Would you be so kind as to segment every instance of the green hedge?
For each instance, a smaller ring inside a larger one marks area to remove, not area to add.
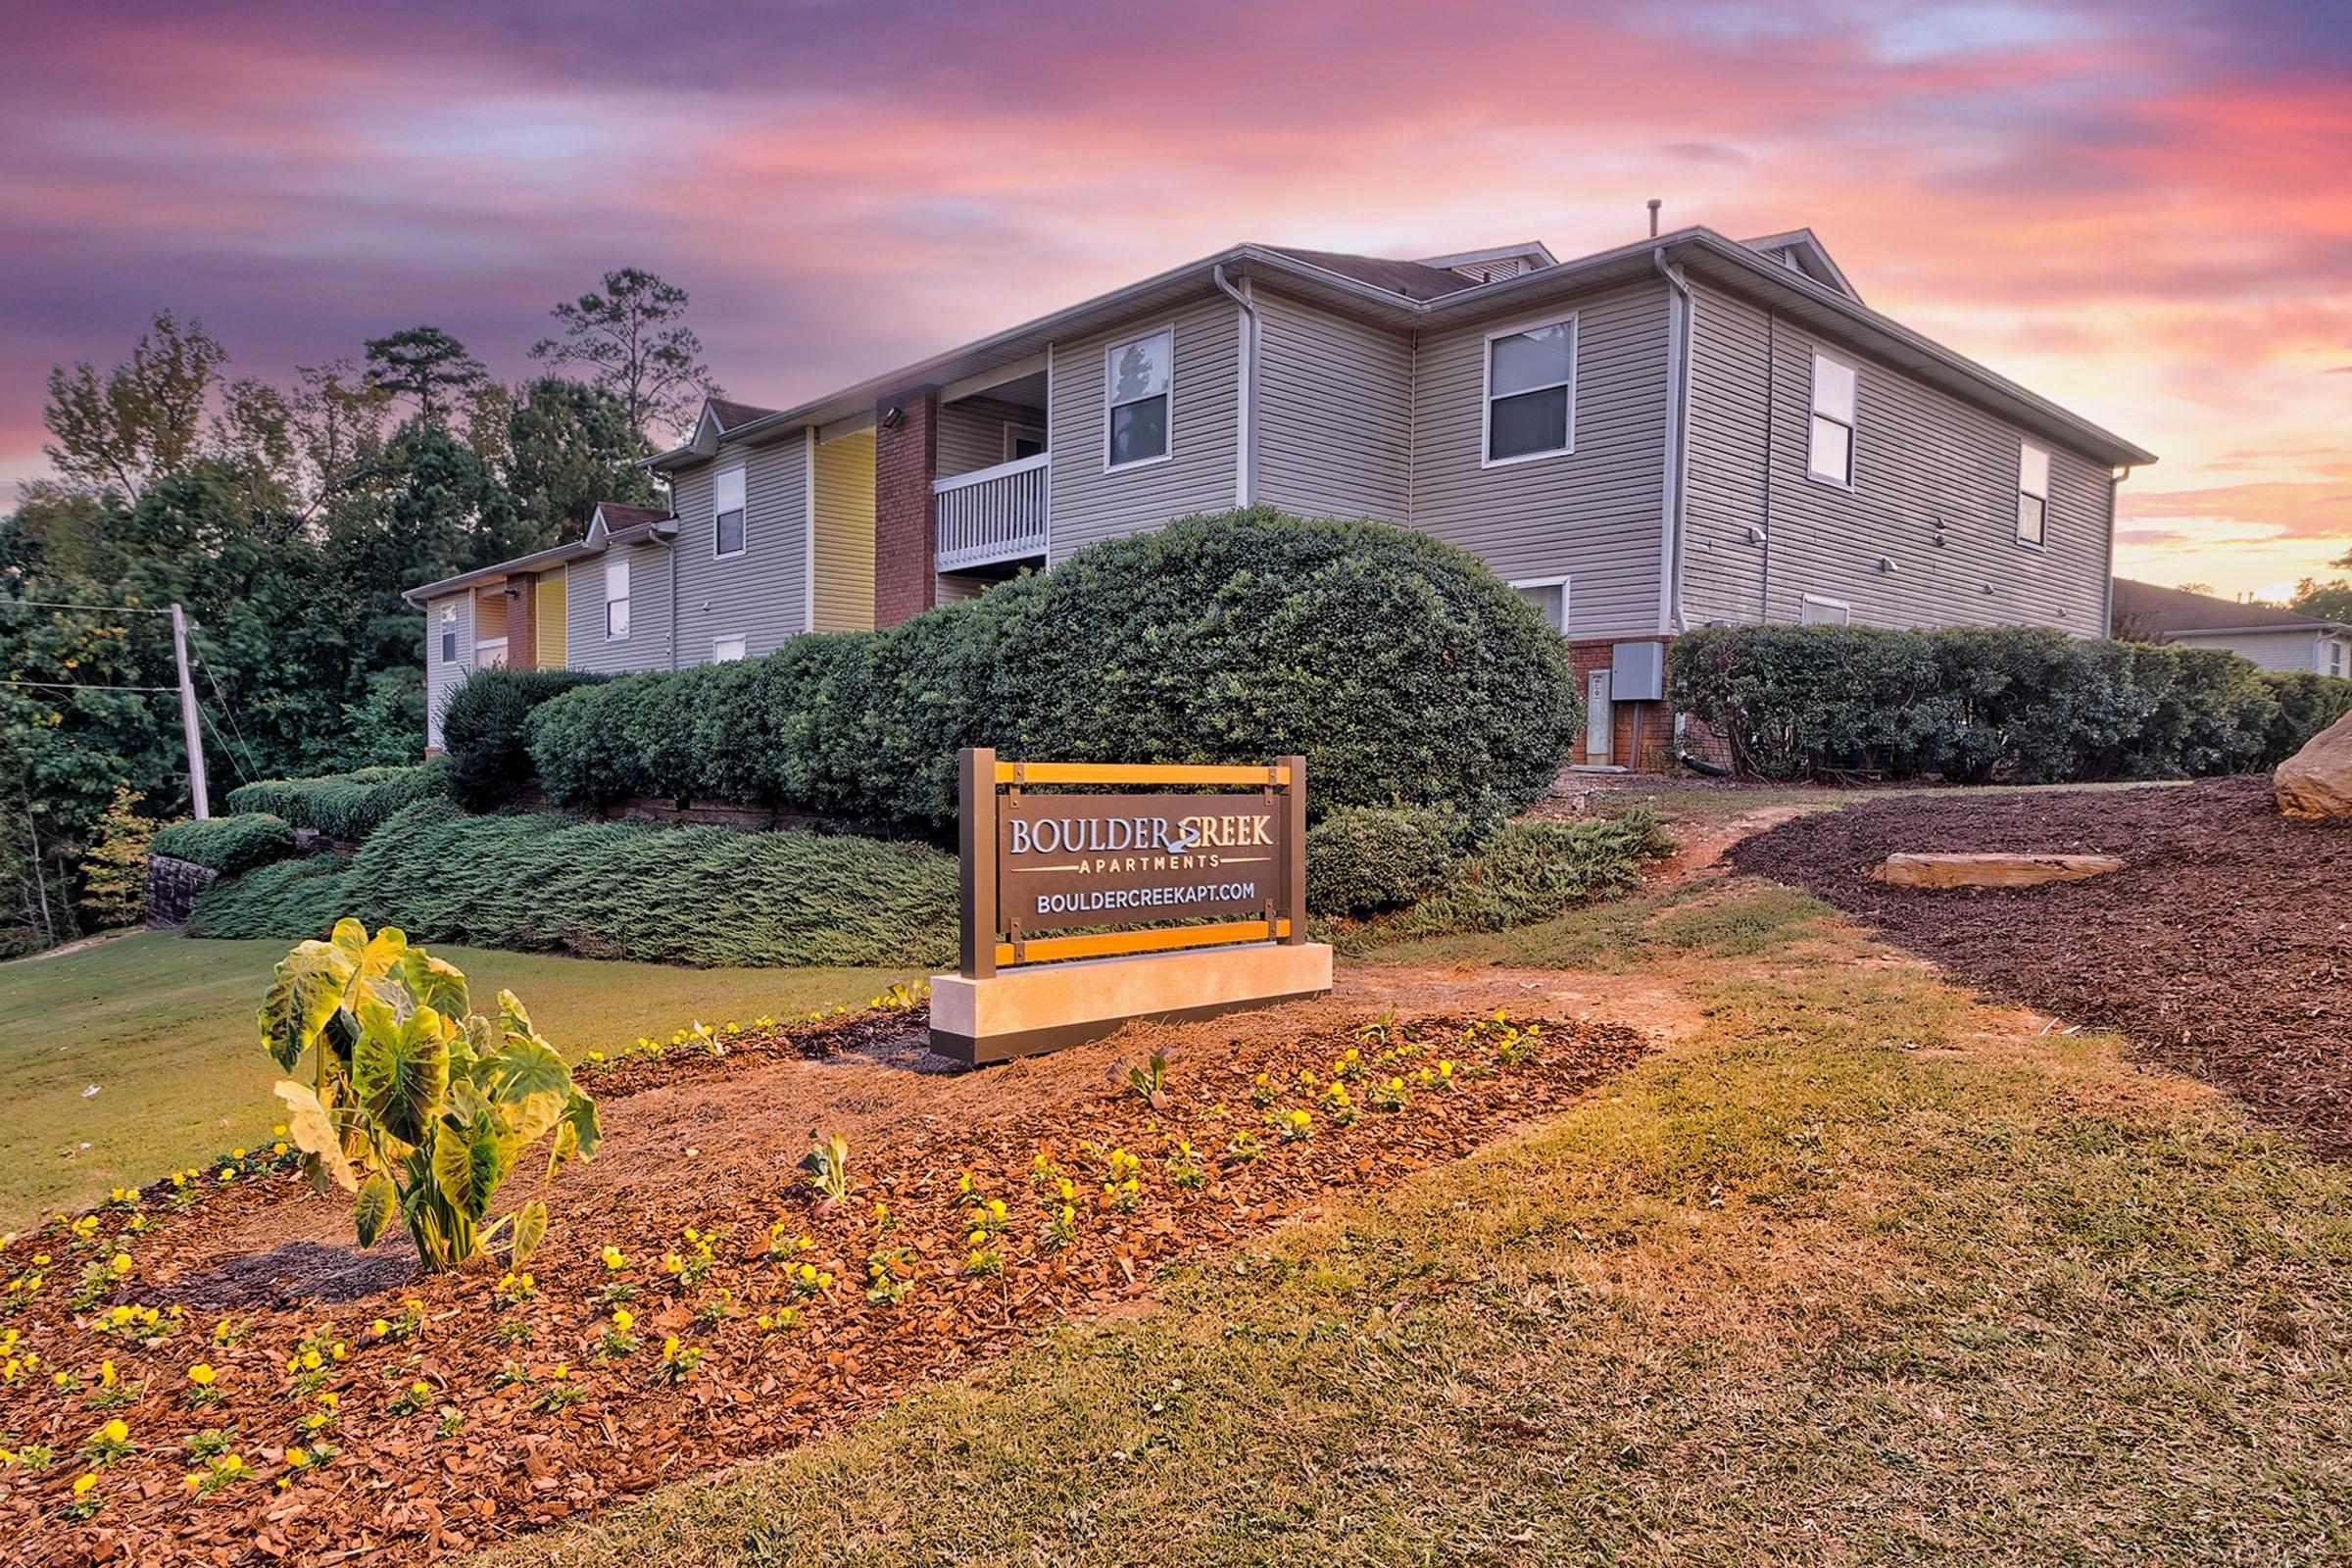
[[[2257,766],[2272,769],[2297,752],[2309,739],[2352,710],[2352,679],[2302,672],[2265,672],[2262,679],[2278,710],[2269,728]]]
[[[1921,632],[1836,626],[1704,628],[1676,639],[1671,655],[1672,695],[1678,707],[1727,736],[1740,772],[1781,780],[1862,769],[1897,777],[1933,773],[1963,781],[2041,782],[2231,772],[2261,765],[2306,739],[2333,694],[2295,686],[2295,710],[2247,660],[2224,651],[2082,639],[2041,628],[1966,628]],[[2352,682],[2307,679],[2352,689]]]
[[[277,815],[256,812],[170,823],[158,830],[150,843],[150,854],[194,862],[228,878],[294,855],[292,827]]]
[[[338,840],[363,841],[396,811],[420,800],[443,798],[452,793],[446,759],[436,759],[412,766],[381,766],[298,780],[272,779],[243,785],[230,792],[225,801],[233,812],[270,812],[294,827],[310,827]]]
[[[1564,641],[1474,556],[1421,533],[1370,522],[1306,521],[1255,509],[1182,519],[1157,532],[1092,545],[1047,574],[1004,583],[980,599],[928,612],[887,631],[802,637],[770,658],[614,680],[547,701],[528,718],[529,752],[551,799],[591,808],[634,794],[783,804],[846,817],[936,828],[953,820],[957,748],[994,745],[1004,757],[1180,761],[1254,760],[1292,752],[1307,756],[1312,807],[1449,804],[1480,820],[1499,819],[1539,797],[1554,778],[1582,719]]]
[[[348,863],[302,874],[285,867],[217,886],[200,899],[190,929],[205,935],[295,939],[317,935],[341,914],[356,914],[370,926],[398,925],[415,940],[712,966],[943,964],[954,961],[957,882],[955,858],[923,846],[796,831],[746,833],[712,827],[662,827],[637,822],[582,824],[553,813],[467,816],[454,802],[428,802],[406,808],[380,829]]]
[[[1359,917],[1409,906],[1441,885],[1471,834],[1470,823],[1458,813],[1443,808],[1345,806],[1331,811],[1307,833],[1306,878],[1308,907],[1314,914]]]
[[[1328,933],[1353,951],[1401,937],[1506,929],[1552,919],[1579,906],[1630,891],[1640,884],[1644,864],[1672,853],[1674,845],[1649,808],[1640,807],[1617,815],[1572,822],[1518,821],[1505,824],[1482,847],[1449,865],[1442,883],[1409,906],[1355,927],[1331,929]]]
[[[442,742],[455,796],[472,810],[485,811],[510,804],[533,776],[533,766],[525,742],[525,725],[530,713],[543,703],[571,690],[607,680],[605,675],[575,670],[490,668],[475,671],[448,699],[441,717]]]

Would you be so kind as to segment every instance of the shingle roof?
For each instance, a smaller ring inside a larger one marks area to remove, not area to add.
[[[1416,262],[1286,247],[1268,247],[1290,258],[1417,301],[1433,299],[1478,285],[1476,280],[1446,270]]]
[[[2118,622],[2127,621],[2141,634],[2176,634],[2248,629],[2316,630],[2338,623],[2273,607],[2242,603],[2118,577],[2113,584],[2113,615]]]
[[[595,510],[603,515],[609,529],[615,530],[664,520],[671,514],[666,508],[634,505],[607,501],[599,503]]]
[[[722,430],[729,430],[778,411],[719,398],[707,399],[707,405],[716,417]]]

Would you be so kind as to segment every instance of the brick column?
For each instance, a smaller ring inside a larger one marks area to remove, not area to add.
[[[932,487],[937,471],[936,393],[926,387],[884,401],[877,411],[874,522],[874,620],[877,628],[891,626],[934,605],[936,584],[936,514]],[[894,427],[892,410],[899,411]]]
[[[531,669],[537,667],[535,627],[536,579],[528,577],[509,578],[504,587],[506,601],[508,635],[507,664],[511,669]]]

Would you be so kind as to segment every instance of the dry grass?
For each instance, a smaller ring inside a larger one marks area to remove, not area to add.
[[[1284,1233],[1272,1251],[1167,1281],[1163,1305],[1137,1317],[1050,1333],[979,1379],[927,1392],[848,1435],[715,1481],[671,1487],[600,1521],[517,1543],[487,1560],[513,1564],[1366,1563],[2319,1563],[2352,1556],[2352,1173],[2252,1126],[2210,1090],[2132,1065],[2110,1038],[2041,1036],[2033,1017],[1980,1005],[1782,890],[1713,881],[1500,937],[1419,944],[1391,957],[1414,963],[1608,962],[1680,987],[1700,1011],[1699,1027],[1592,1101],[1470,1161]]]

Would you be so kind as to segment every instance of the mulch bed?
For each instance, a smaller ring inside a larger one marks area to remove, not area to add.
[[[2323,1152],[2352,1155],[2352,825],[2280,816],[2264,778],[2229,778],[2173,788],[1892,799],[1792,821],[1738,845],[1728,857],[1739,869],[1801,886],[1885,929],[1902,944],[1984,990],[2080,1023],[2122,1031],[2147,1055],[2229,1088],[2263,1113],[2302,1130]],[[1911,890],[1879,883],[1866,870],[1892,852],[2080,852],[2122,856],[2127,868],[2085,881],[2028,889]]]
[[[1544,1023],[1531,1049],[1514,1050],[1503,1027],[1457,1014],[1372,1024],[1329,1002],[1154,1031],[1007,1068],[939,1077],[914,1070],[922,1012],[866,1014],[830,1027],[735,1033],[722,1055],[675,1052],[612,1064],[587,1081],[604,1108],[609,1140],[595,1162],[566,1171],[550,1194],[556,1229],[528,1265],[536,1291],[518,1305],[499,1304],[500,1262],[420,1278],[403,1242],[353,1250],[347,1201],[318,1197],[259,1151],[241,1177],[178,1210],[166,1185],[99,1213],[95,1234],[77,1243],[61,1221],[7,1246],[0,1275],[20,1277],[47,1252],[46,1284],[0,1320],[20,1372],[0,1389],[0,1443],[54,1448],[46,1468],[0,1467],[0,1540],[10,1562],[220,1563],[426,1561],[467,1551],[723,1464],[787,1449],[1051,1325],[1147,1295],[1159,1269],[1226,1252],[1334,1195],[1383,1188],[1576,1100],[1647,1049],[1637,1033],[1594,1022]],[[794,1172],[816,1115],[851,1136],[855,1197],[829,1208]],[[1378,1110],[1365,1078],[1349,1083],[1357,1118],[1344,1126],[1326,1095],[1334,1064],[1351,1048],[1408,1081],[1401,1109]],[[229,1426],[255,1476],[197,1497],[188,1438]],[[978,1198],[1004,1200],[1001,1273],[972,1270],[967,1172]],[[123,1301],[187,1309],[175,1332],[93,1332],[98,1314]],[[122,1248],[137,1271],[92,1310],[67,1308],[84,1269]],[[1171,1042],[1176,1052],[1160,1109],[1125,1086],[1123,1066]],[[633,1286],[634,1351],[600,1357],[616,1281]],[[1053,1250],[1043,1234],[1062,1206],[1039,1158],[1074,1182],[1076,1241]],[[822,1291],[799,1297],[767,1246],[776,1223],[792,1255],[831,1276]],[[709,1275],[690,1288],[664,1269],[664,1253],[695,1255],[685,1228],[715,1238]],[[119,1415],[136,1451],[93,1467],[83,1446]],[[870,1255],[897,1250],[888,1277],[911,1283],[903,1305],[868,1297]],[[667,1335],[707,1353],[682,1383],[659,1375]],[[1115,1150],[1136,1155],[1133,1211],[1104,1190]],[[65,1516],[86,1468],[105,1505],[86,1522]],[[287,1449],[323,1440],[336,1450],[318,1469],[293,1474]],[[218,1368],[218,1405],[192,1404],[190,1367]],[[1269,1118],[1311,1107],[1311,1135],[1280,1142]],[[324,1348],[318,1373],[289,1368],[305,1343]],[[769,1332],[757,1319],[791,1304],[800,1321]],[[502,1197],[520,1202],[537,1183],[519,1172]],[[119,1378],[115,1403],[98,1388],[103,1357]],[[297,1424],[326,1409],[333,1424],[311,1438]],[[213,1337],[223,1318],[243,1327],[231,1344]],[[615,1272],[600,1256],[610,1244],[630,1265]],[[1445,1061],[1451,1082],[1418,1083]]]

